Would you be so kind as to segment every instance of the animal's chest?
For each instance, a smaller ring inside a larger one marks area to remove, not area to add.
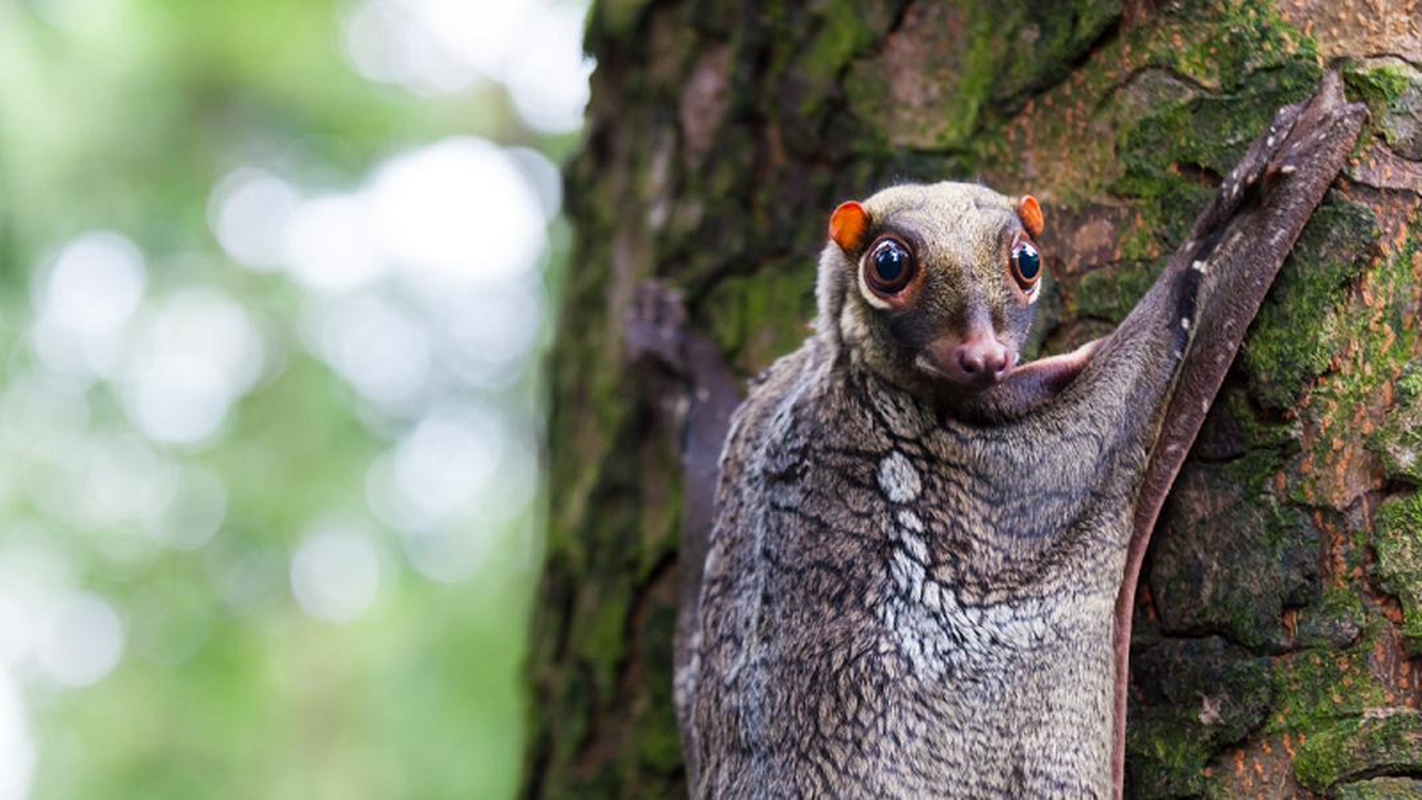
[[[1051,568],[1053,564],[1080,556],[1055,552],[1061,538],[987,530],[964,515],[996,500],[992,495],[961,490],[973,476],[917,454],[893,448],[876,460],[839,461],[810,458],[774,491],[790,502],[767,505],[759,558],[765,580],[760,602],[757,651],[745,678],[767,690],[740,693],[759,700],[738,722],[770,751],[791,758],[820,746],[835,770],[833,785],[861,787],[878,796],[1029,793],[1035,788],[1022,775],[1050,776],[1055,782],[1077,774],[1104,775],[1105,741],[1083,740],[1080,730],[1109,731],[1111,612],[1115,590]],[[1080,750],[1045,755],[1019,734],[1027,729]]]
[[[770,658],[791,663],[823,662],[829,672],[851,652],[860,664],[894,680],[921,681],[940,687],[958,678],[992,682],[1017,671],[1060,663],[1060,651],[1110,647],[1109,620],[1116,587],[1108,581],[1089,578],[1090,543],[1118,539],[1102,528],[1125,523],[1119,515],[1097,515],[1089,503],[1076,504],[1080,514],[1058,513],[1043,520],[1032,516],[990,465],[944,459],[922,444],[910,444],[850,453],[828,445],[799,452],[796,470],[776,472],[766,484],[768,496],[758,557],[767,580],[760,600]]]
[[[982,443],[939,429],[910,440],[890,435],[857,447],[843,447],[827,436],[785,449],[772,442],[761,475],[762,496],[753,503],[763,509],[765,553],[780,559],[774,566],[808,570],[829,569],[836,578],[879,587],[881,594],[909,599],[928,610],[1002,606],[1020,598],[1029,609],[1033,598],[1081,589],[1118,548],[1099,546],[1101,542],[1125,541],[1119,534],[1130,521],[1126,501],[1102,490],[1095,443],[1060,442],[1044,445],[1020,438]]]
[[[1124,505],[1102,500],[1099,443],[1089,439],[1058,441],[1047,447],[1006,430],[982,440],[956,428],[937,429],[924,415],[886,413],[887,400],[860,414],[858,405],[830,420],[790,404],[759,422],[745,459],[728,463],[731,492],[717,532],[702,598],[704,669],[698,714],[707,770],[728,780],[823,776],[830,794],[887,796],[992,795],[1033,789],[1025,774],[1066,785],[1077,774],[1103,775],[1110,751],[1104,735],[1084,741],[1080,730],[1109,731],[1112,605],[1123,552]],[[1053,748],[1030,746],[1039,737]]]

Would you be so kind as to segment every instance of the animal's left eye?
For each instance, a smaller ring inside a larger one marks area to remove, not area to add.
[[[866,275],[870,287],[880,295],[891,296],[905,289],[914,277],[916,269],[913,257],[907,247],[897,239],[886,236],[873,246],[869,254]]]
[[[1010,267],[1013,277],[1023,292],[1030,294],[1040,281],[1041,275],[1041,257],[1035,245],[1029,240],[1025,238],[1019,238],[1012,247],[1010,259]]]

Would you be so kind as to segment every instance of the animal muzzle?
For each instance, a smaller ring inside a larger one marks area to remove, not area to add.
[[[990,331],[974,329],[965,336],[948,335],[937,340],[925,347],[918,358],[919,367],[937,375],[965,389],[982,390],[999,383],[1009,375],[1017,360],[1015,349],[1003,343]]]

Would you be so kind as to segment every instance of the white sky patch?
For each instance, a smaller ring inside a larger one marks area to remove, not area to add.
[[[409,564],[425,578],[445,583],[462,581],[474,578],[486,560],[493,543],[492,538],[499,528],[467,512],[436,520],[400,491],[395,479],[393,457],[387,455],[375,461],[367,475],[367,497],[371,508],[382,520],[396,529]]]
[[[322,358],[366,398],[384,405],[395,405],[407,402],[422,393],[430,379],[432,367],[432,348],[425,321],[397,302],[375,293],[365,293],[333,302],[320,316],[316,331],[317,345]]]
[[[505,438],[499,466],[492,478],[484,483],[483,490],[474,499],[473,515],[476,519],[486,522],[510,523],[526,514],[538,488],[540,476],[538,451],[530,432],[523,430],[516,436],[512,430]]]
[[[455,137],[394,158],[379,169],[369,188],[375,226],[387,259],[418,275],[464,282],[484,283],[510,279],[536,267],[545,245],[548,219],[539,195],[502,148],[474,137]]]
[[[471,293],[458,297],[459,308],[447,311],[448,331],[460,356],[456,368],[464,379],[475,384],[496,384],[498,376],[523,365],[537,342],[543,319],[542,297],[531,287],[514,281]]]
[[[432,45],[457,56],[461,65],[471,70],[489,73],[497,71],[512,58],[536,13],[547,5],[536,0],[397,0],[387,0],[388,5],[403,9],[413,23],[420,26]]]
[[[416,94],[438,95],[462,92],[486,80],[502,83],[508,88],[517,112],[533,127],[549,132],[571,131],[579,125],[588,97],[588,80],[593,63],[582,51],[582,33],[587,3],[545,0],[367,0],[352,11],[346,22],[343,40],[345,55],[357,72],[376,82],[397,84]]]
[[[521,46],[526,53],[523,57],[509,60],[500,74],[508,88],[515,107],[521,117],[533,127],[543,131],[554,132],[573,130],[580,125],[589,97],[589,80],[594,64],[582,51],[584,7],[561,3],[545,7],[534,25],[525,31]]]
[[[123,368],[122,391],[124,406],[131,419],[151,438],[165,442],[189,444],[201,442],[215,433],[223,422],[231,404],[257,381],[263,369],[263,344],[247,312],[227,295],[209,289],[184,291],[172,297],[143,320],[133,348]]]
[[[27,720],[27,716],[19,689],[9,670],[0,663],[0,800],[23,800],[29,795],[36,759],[36,750]]]
[[[282,226],[281,259],[293,277],[306,286],[331,295],[354,290],[395,270],[406,282],[486,285],[528,274],[539,265],[547,242],[547,227],[561,200],[555,187],[548,185],[555,168],[544,158],[528,150],[508,151],[481,138],[458,136],[400,154],[380,165],[364,186],[353,191],[321,194],[296,202]]]
[[[316,528],[306,535],[291,559],[290,577],[293,594],[299,606],[310,616],[325,621],[343,623],[356,620],[372,606],[377,596],[380,583],[380,560],[371,536],[357,527],[327,524]]]
[[[46,367],[57,373],[80,376],[100,376],[109,374],[120,355],[123,329],[142,302],[146,273],[142,255],[128,239],[110,232],[91,232],[76,238],[62,248],[54,261],[32,281],[32,300],[36,313],[31,334],[34,349]]]
[[[343,42],[347,58],[355,69],[366,78],[381,83],[401,85],[407,90],[420,95],[435,95],[455,93],[468,89],[480,80],[479,74],[463,65],[443,48],[431,41],[429,30],[410,12],[410,2],[366,2],[351,12],[345,23]]]
[[[107,676],[119,662],[124,646],[124,628],[117,614],[107,602],[93,595],[81,593],[66,597],[51,611],[42,629],[37,648],[38,661],[46,676],[59,685],[76,688],[95,684]]]
[[[156,452],[140,437],[130,435],[88,439],[66,458],[75,465],[77,473],[72,476],[70,490],[71,517],[78,528],[88,530],[137,532],[162,511],[174,494],[177,469],[168,458]]]
[[[178,353],[164,352],[152,354],[130,370],[125,395],[125,405],[132,420],[148,435],[156,440],[175,443],[198,443],[215,433],[225,418],[231,398],[219,373],[209,365]]]
[[[384,255],[372,237],[369,199],[361,194],[334,193],[318,196],[300,203],[293,212],[283,245],[284,259],[294,277],[311,288],[326,291],[340,291],[354,288],[381,275],[385,269]]]
[[[0,667],[5,661],[14,666],[28,665],[35,656],[45,621],[58,601],[70,592],[74,579],[71,565],[63,553],[48,540],[49,531],[22,528],[7,531],[10,540],[0,546],[0,615],[10,621],[0,624]]]
[[[452,385],[497,391],[520,376],[543,328],[543,295],[539,269],[548,243],[547,228],[560,203],[555,168],[533,150],[507,150],[482,139],[460,136],[410,151],[380,164],[361,188],[341,195],[322,195],[300,203],[287,232],[287,265],[293,277],[315,291],[303,308],[304,342],[381,413],[404,419],[421,416]]]
[[[511,147],[504,152],[523,175],[538,196],[542,204],[545,217],[551,220],[560,212],[562,204],[563,177],[560,168],[541,153],[528,147]]]
[[[494,538],[516,528],[515,520],[526,512],[539,483],[534,448],[514,434],[512,422],[469,407],[440,407],[423,420],[388,453],[377,459],[367,473],[367,499],[374,513],[398,532],[410,564],[425,577],[444,583],[474,578],[493,546]]]
[[[493,475],[498,466],[504,444],[504,434],[498,422],[489,415],[467,409],[447,408],[437,410],[422,420],[392,451],[391,477],[394,487],[408,513],[403,527],[415,528],[432,527],[447,522],[470,508],[481,488]]]
[[[491,536],[486,527],[468,523],[437,530],[409,533],[402,535],[402,544],[412,566],[425,578],[444,583],[453,583],[473,578],[487,559]]]
[[[16,663],[29,653],[31,628],[27,618],[26,610],[19,599],[0,591],[0,665]]]
[[[236,261],[251,268],[265,271],[275,269],[281,265],[285,252],[287,229],[301,199],[296,189],[277,175],[258,167],[244,167],[233,171],[221,180],[211,194],[208,211],[209,225],[224,250]]]

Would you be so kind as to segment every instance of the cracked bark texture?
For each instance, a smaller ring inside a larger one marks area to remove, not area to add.
[[[1158,524],[1138,595],[1128,730],[1128,796],[1395,796],[1417,789],[1422,770],[1422,392],[1422,6],[1419,0],[1237,2],[821,0],[800,4],[743,0],[608,0],[593,8],[587,48],[598,59],[584,147],[567,168],[568,209],[576,228],[553,361],[552,518],[529,667],[534,713],[525,791],[535,797],[666,797],[685,792],[669,686],[681,486],[666,400],[623,356],[623,322],[639,281],[655,276],[683,290],[693,328],[711,339],[742,377],[753,375],[802,340],[813,311],[814,264],[833,205],[896,180],[980,179],[1005,193],[1031,192],[1046,204],[1051,291],[1040,305],[1039,352],[1062,352],[1111,328],[1149,285],[1219,180],[1278,107],[1307,95],[1327,65],[1342,69],[1350,97],[1368,103],[1372,117],[1351,162],[1305,230],[1254,325]]]

